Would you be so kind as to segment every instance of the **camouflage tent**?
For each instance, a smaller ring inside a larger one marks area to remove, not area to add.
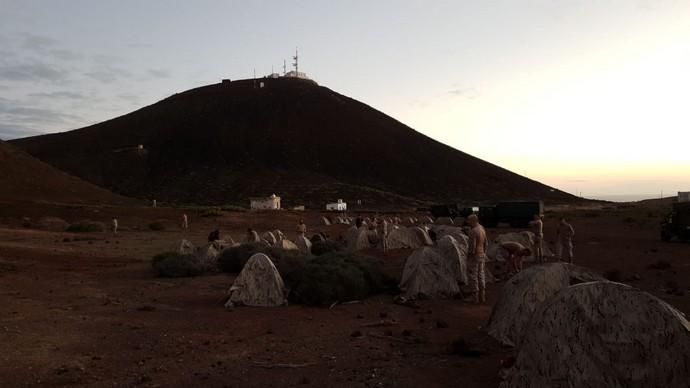
[[[690,383],[690,324],[680,312],[661,300],[647,293],[623,284],[608,282],[589,282],[564,288],[539,306],[526,328],[524,336],[520,342],[515,364],[507,373],[501,388],[564,387],[573,388],[687,388]]]

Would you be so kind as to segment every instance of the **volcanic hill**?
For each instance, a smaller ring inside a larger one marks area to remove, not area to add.
[[[433,140],[375,109],[308,80],[291,78],[265,79],[228,81],[182,92],[126,115],[77,130],[14,140],[14,144],[44,161],[100,186],[132,197],[151,198],[173,202],[206,204],[245,203],[248,196],[282,195],[284,204],[319,205],[340,198],[350,201],[360,199],[365,203],[413,203],[417,201],[476,201],[537,198],[555,202],[573,201],[573,196],[518,175]]]
[[[43,162],[34,158],[23,151],[0,140],[0,201],[6,202],[29,201],[59,202],[68,203],[133,204],[133,200],[119,196],[99,187],[63,172]]]

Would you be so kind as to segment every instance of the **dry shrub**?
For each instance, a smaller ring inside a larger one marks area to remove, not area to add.
[[[379,292],[389,288],[395,284],[394,280],[388,277],[380,270],[380,266],[372,258],[342,253],[328,253],[307,261],[299,277],[291,280],[294,284],[290,297],[291,301],[307,305],[325,305],[338,301],[342,302],[362,299],[373,293]]]
[[[311,249],[312,254],[316,256],[320,256],[328,253],[332,253],[341,251],[345,248],[341,244],[335,241],[331,240],[322,240],[320,241],[314,241],[312,244],[312,251]]]
[[[85,221],[81,221],[76,223],[72,224],[67,228],[67,232],[78,233],[105,232],[105,225],[100,222]]]
[[[165,230],[165,227],[163,223],[159,221],[157,221],[149,224],[148,227],[151,231],[161,231]]]
[[[196,257],[192,255],[182,255],[175,252],[166,252],[154,256],[152,260],[152,266],[157,276],[174,278],[181,277],[188,277],[197,276],[203,273],[202,265]]]

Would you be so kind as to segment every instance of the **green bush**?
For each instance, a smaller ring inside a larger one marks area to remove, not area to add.
[[[67,232],[78,233],[103,232],[105,231],[105,224],[98,222],[85,221],[72,224],[67,228]]]
[[[222,211],[218,208],[207,208],[199,215],[202,217],[218,217],[222,216]]]
[[[231,212],[246,212],[248,209],[244,207],[237,205],[231,205],[227,204],[229,205],[223,205],[221,208],[222,211]]]
[[[323,240],[321,241],[317,241],[313,242],[311,251],[313,255],[318,256],[325,255],[323,254],[338,252],[343,250],[343,248],[338,242],[331,240]]]
[[[225,249],[218,258],[218,264],[221,271],[233,273],[239,273],[252,255],[256,253],[265,253],[269,250],[264,244],[254,243],[249,243],[247,244],[242,244],[238,246]]]
[[[378,264],[374,259],[363,256],[355,256],[343,253],[329,253],[315,258],[307,262],[303,269],[295,281],[290,297],[293,302],[308,305],[321,305],[328,304],[338,301],[345,301],[362,299],[372,293],[381,291],[395,284],[394,280],[382,273]]]
[[[201,274],[203,270],[201,265],[196,257],[192,255],[183,255],[173,252],[166,252],[154,256],[152,260],[152,266],[158,277],[168,277],[172,278],[197,276]]]
[[[151,231],[161,231],[165,230],[165,227],[163,223],[157,221],[149,224],[148,226]]]

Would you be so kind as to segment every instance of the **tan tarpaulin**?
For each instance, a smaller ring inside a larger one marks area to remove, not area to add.
[[[286,250],[299,250],[299,248],[296,244],[291,241],[287,239],[280,239],[275,246],[281,249]]]
[[[389,232],[387,237],[388,249],[416,249],[425,246],[419,240],[417,236],[414,231],[409,228],[402,226],[393,225],[389,225]]]
[[[514,346],[525,333],[525,329],[535,310],[543,303],[559,291],[575,283],[599,280],[604,280],[601,276],[585,268],[563,263],[547,263],[547,264],[531,266],[510,278],[504,284],[498,299],[493,309],[487,325],[487,329],[489,334],[505,345]]]
[[[460,291],[457,281],[451,268],[447,260],[442,257],[434,248],[428,247],[424,247],[414,251],[408,258],[405,264],[399,287],[402,291],[402,295],[408,298],[414,298],[422,296],[429,298],[449,298],[457,295]]]
[[[467,254],[468,240],[468,236],[464,233],[462,228],[457,226],[443,225],[435,225],[430,228],[436,235],[437,241],[444,236],[449,235],[455,238],[455,240],[459,243],[461,247],[464,247],[464,253]]]
[[[425,245],[430,246],[434,244],[429,235],[426,229],[425,229],[421,227],[413,227],[412,230],[415,234],[420,242]]]
[[[368,230],[364,225],[358,229],[354,226],[347,230],[346,235],[348,247],[348,250],[352,251],[356,251],[371,248],[373,243],[374,246],[378,240],[377,232],[374,230]]]
[[[302,236],[298,236],[295,243],[297,246],[300,252],[305,255],[311,255],[311,251],[312,245],[311,241],[306,237]]]
[[[448,263],[455,276],[456,280],[462,284],[468,284],[467,269],[467,247],[466,243],[463,250],[461,246],[453,236],[447,235],[438,240],[437,248],[440,254]]]
[[[286,296],[284,282],[278,271],[267,255],[260,253],[256,253],[250,258],[234,282],[229,291],[230,297],[225,306],[230,308],[239,305],[263,307],[286,305]]]
[[[182,255],[190,255],[194,254],[196,249],[193,243],[185,239],[183,239],[176,244],[175,252],[176,252]]]
[[[440,225],[452,225],[454,224],[453,220],[449,217],[439,217],[438,219],[437,217],[435,224]]]
[[[572,388],[687,388],[690,384],[690,325],[680,312],[661,300],[647,293],[623,284],[608,282],[594,282],[575,285],[564,289],[541,305],[527,327],[524,338],[520,342],[515,364],[508,372],[500,388],[531,388],[535,387]]]
[[[277,244],[278,240],[274,234],[272,232],[268,231],[262,234],[262,240],[271,246],[275,246]]]

